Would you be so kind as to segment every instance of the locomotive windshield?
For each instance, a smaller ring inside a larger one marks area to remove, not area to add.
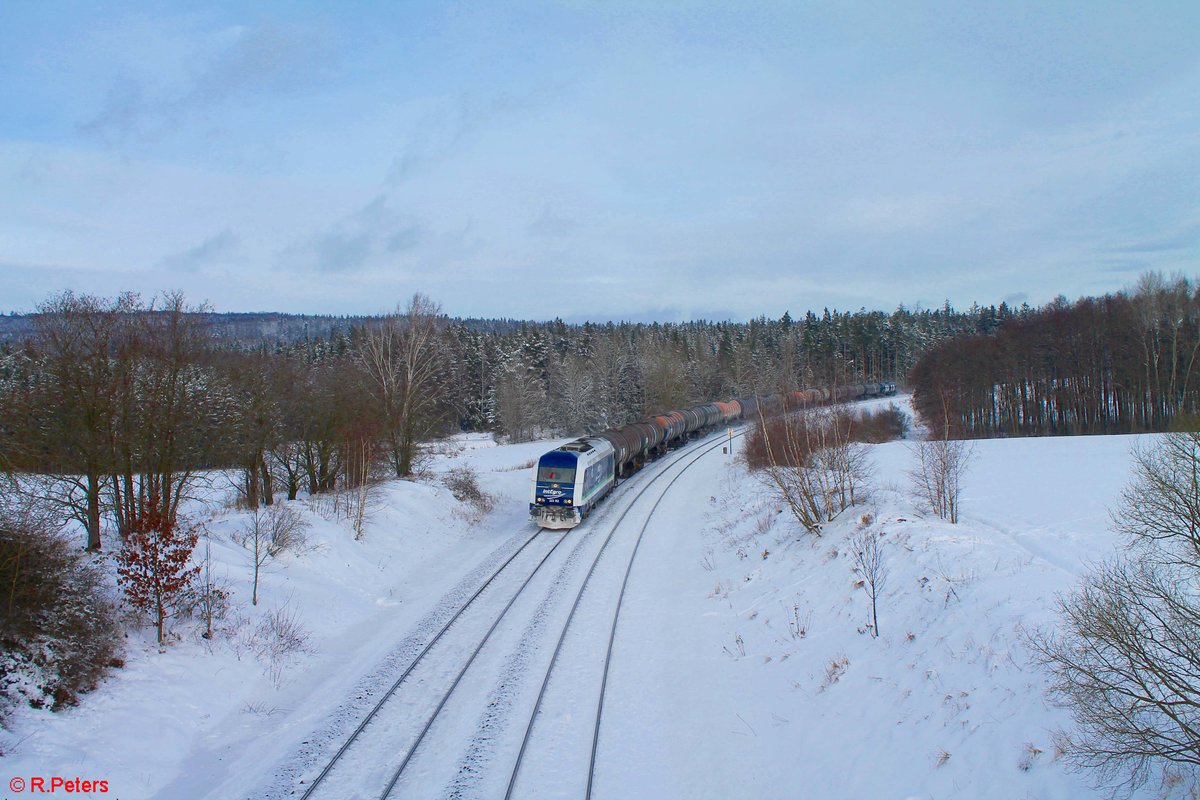
[[[538,481],[543,482],[568,483],[573,483],[575,478],[575,467],[545,466],[540,466],[538,473]]]

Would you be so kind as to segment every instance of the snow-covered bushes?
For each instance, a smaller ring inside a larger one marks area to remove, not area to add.
[[[75,704],[78,694],[93,690],[108,669],[119,665],[115,611],[104,590],[102,574],[95,562],[57,532],[50,519],[40,516],[29,506],[0,505],[0,584],[3,588],[0,619],[0,717],[15,703],[24,700],[37,707],[48,705],[55,710]]]
[[[494,495],[482,489],[479,483],[478,474],[469,465],[452,469],[445,475],[444,482],[456,500],[469,506],[472,510],[472,519],[477,522],[481,517],[494,509],[497,499]]]

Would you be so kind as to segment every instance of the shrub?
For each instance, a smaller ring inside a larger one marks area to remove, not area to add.
[[[745,456],[748,466],[760,472],[760,477],[774,497],[789,510],[806,531],[819,534],[822,525],[863,498],[863,491],[870,472],[864,449],[852,439],[854,424],[852,415],[838,411],[829,413],[819,410],[808,410],[761,420],[751,430]]]
[[[102,575],[90,557],[80,551],[46,519],[24,509],[0,508],[0,585],[3,589],[0,628],[0,688],[6,706],[23,699],[37,707],[49,705],[54,711],[76,703],[79,694],[94,689],[110,666],[119,665],[115,609],[104,589]]]
[[[284,606],[273,609],[264,615],[250,636],[249,643],[258,659],[263,663],[265,672],[277,688],[282,684],[284,672],[290,663],[302,654],[310,652],[309,635],[299,620],[298,614]]]
[[[491,512],[495,508],[496,498],[493,494],[487,492],[479,485],[477,473],[470,467],[465,466],[454,468],[447,473],[444,479],[444,483],[458,501],[469,505],[475,509],[477,517]]]
[[[117,555],[119,584],[123,587],[127,600],[134,609],[150,615],[155,621],[158,644],[164,644],[164,626],[166,619],[186,609],[186,595],[192,582],[201,570],[200,565],[191,565],[191,555],[198,541],[198,529],[170,516],[160,505],[159,497],[151,494],[144,510],[133,519],[122,547]]]
[[[909,428],[908,416],[896,405],[891,403],[887,408],[876,411],[864,410],[853,424],[852,438],[856,441],[871,443],[879,443],[906,438]]]
[[[836,443],[878,443],[905,438],[909,429],[908,418],[898,406],[891,404],[888,408],[873,412],[868,410],[856,413],[844,408],[826,412],[810,409],[759,420],[752,428],[747,438],[744,457],[750,469],[757,470],[772,466],[806,466],[812,453]]]

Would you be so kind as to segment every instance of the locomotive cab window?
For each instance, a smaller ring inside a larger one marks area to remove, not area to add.
[[[538,481],[544,482],[567,483],[574,483],[576,469],[570,467],[548,466],[541,466],[538,472]]]

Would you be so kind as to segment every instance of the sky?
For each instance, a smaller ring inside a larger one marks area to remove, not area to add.
[[[14,0],[0,5],[0,311],[28,311],[65,288],[106,297],[132,290],[148,298],[174,288],[218,310],[354,314],[387,312],[420,290],[453,315],[534,319],[743,319],[832,308],[844,310],[1049,301],[1121,290],[1147,270],[1200,274],[1200,3],[1184,2],[713,2],[626,0],[538,2],[77,2]]]

